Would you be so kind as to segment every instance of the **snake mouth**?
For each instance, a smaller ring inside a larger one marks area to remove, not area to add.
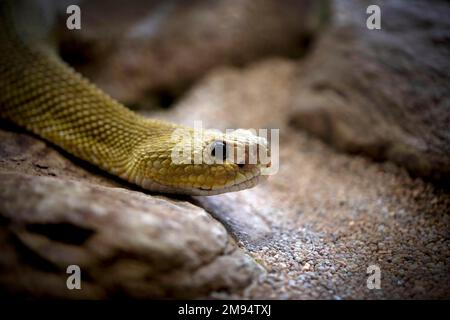
[[[266,180],[267,176],[257,175],[247,180],[230,186],[217,189],[213,189],[211,188],[207,189],[199,188],[201,189],[193,188],[189,188],[189,193],[193,195],[204,196],[216,195],[229,192],[234,192],[252,188],[262,181]]]
[[[266,180],[269,177],[263,173],[266,168],[270,167],[270,163],[269,165],[244,165],[244,167],[248,166],[247,168],[248,172],[252,172],[253,176],[248,179],[239,181],[238,183],[217,188],[212,187],[210,188],[187,188],[189,193],[190,194],[203,196],[216,195],[229,192],[234,192],[252,188],[256,186],[259,183]]]
[[[252,188],[261,182],[266,180],[268,176],[264,174],[264,169],[266,166],[257,165],[252,167],[253,176],[245,180],[242,180],[234,184],[221,186],[209,187],[199,187],[177,186],[173,186],[160,183],[150,179],[144,179],[140,181],[136,179],[135,183],[140,185],[147,190],[152,190],[158,192],[177,194],[181,194],[197,196],[208,196],[221,194],[223,193],[240,191],[246,189]]]
[[[258,174],[251,178],[236,184],[215,189],[210,188],[176,187],[162,184],[150,179],[144,179],[140,185],[147,190],[151,190],[159,192],[177,194],[183,194],[197,196],[207,196],[216,195],[228,192],[232,192],[252,188],[262,181],[268,177],[264,175]]]

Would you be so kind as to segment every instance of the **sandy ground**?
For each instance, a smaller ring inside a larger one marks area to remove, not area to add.
[[[323,147],[319,142],[301,136],[296,161],[285,165],[279,176],[273,178],[267,187],[281,188],[284,179],[285,192],[279,192],[280,212],[267,220],[274,234],[259,243],[249,243],[247,247],[254,257],[268,267],[269,275],[262,286],[248,294],[253,297],[304,298],[426,298],[449,297],[450,292],[449,267],[449,217],[450,197],[418,179],[412,179],[402,170],[389,164],[376,164],[361,158],[341,155]],[[368,290],[366,286],[367,268],[371,265],[378,265],[381,270],[381,290]],[[298,179],[291,181],[289,171],[295,172],[297,166],[299,172]],[[294,210],[290,210],[288,203],[294,203],[298,205]],[[268,285],[274,291],[268,295],[266,289]]]

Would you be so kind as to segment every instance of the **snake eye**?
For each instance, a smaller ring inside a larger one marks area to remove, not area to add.
[[[217,158],[218,156],[218,159],[225,160],[227,156],[226,151],[226,143],[222,141],[215,141],[212,146],[211,155],[212,157]]]

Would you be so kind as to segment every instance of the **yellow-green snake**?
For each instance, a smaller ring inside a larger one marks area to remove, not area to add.
[[[150,191],[196,195],[211,195],[250,188],[256,185],[262,179],[261,171],[264,167],[258,160],[252,164],[239,162],[236,157],[228,157],[221,163],[215,157],[223,158],[223,151],[245,148],[244,159],[248,159],[250,150],[267,146],[265,140],[257,137],[246,130],[237,130],[230,135],[207,129],[201,134],[195,134],[192,128],[143,117],[131,111],[103,92],[60,59],[47,45],[43,44],[41,35],[26,29],[24,21],[17,22],[23,15],[7,2],[0,2],[0,117],[23,127],[72,154],[130,182],[137,184]],[[208,163],[177,163],[172,157],[174,148],[179,146],[192,147],[189,156],[204,155],[211,157]],[[184,134],[173,134],[176,129]],[[193,139],[185,139],[190,135]]]

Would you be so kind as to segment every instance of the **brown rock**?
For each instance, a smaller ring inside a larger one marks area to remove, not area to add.
[[[450,114],[449,110],[450,74],[449,46],[450,28],[450,5],[443,1],[398,1],[394,3],[389,1],[378,1],[381,8],[381,30],[368,30],[365,25],[365,11],[367,4],[356,1],[335,1],[334,21],[303,65],[297,88],[297,95],[292,116],[292,124],[313,133],[339,149],[357,153],[362,152],[378,159],[389,159],[407,168],[416,174],[447,182],[450,177]]]
[[[96,168],[60,150],[57,151],[55,146],[33,137],[28,133],[15,127],[13,128],[4,122],[0,122],[2,128],[0,131],[0,171],[11,172],[58,177],[65,179],[72,179],[84,181],[107,186],[126,186],[124,182],[118,180],[114,180],[106,176]]]

